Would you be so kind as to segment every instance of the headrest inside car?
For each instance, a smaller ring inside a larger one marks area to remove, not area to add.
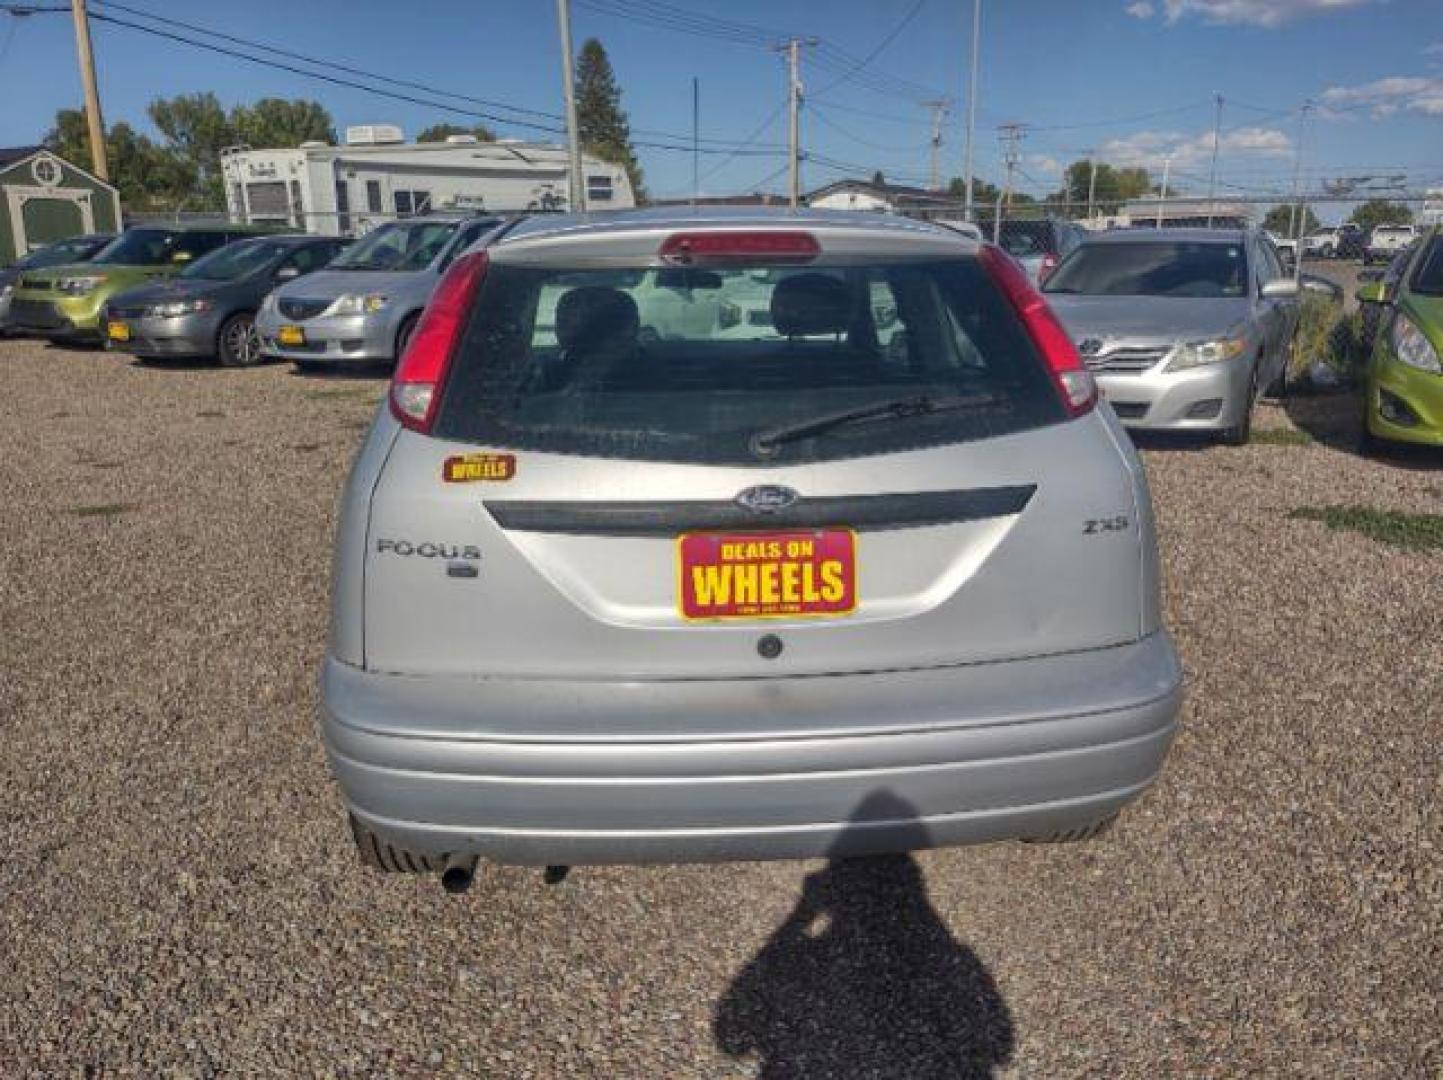
[[[819,273],[804,273],[784,278],[774,287],[770,307],[773,325],[780,335],[787,337],[845,333],[850,326],[852,299],[848,287],[836,277]]]
[[[639,331],[639,313],[634,298],[621,290],[603,286],[580,286],[563,294],[556,307],[556,337],[561,348],[568,353],[595,353],[627,348],[636,343]]]

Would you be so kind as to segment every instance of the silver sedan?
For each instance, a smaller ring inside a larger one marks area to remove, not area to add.
[[[1230,444],[1244,444],[1250,436],[1252,407],[1258,395],[1282,378],[1298,315],[1296,283],[1285,275],[1275,250],[1261,234],[1250,230],[1137,229],[1104,233],[1088,239],[1068,256],[1044,287],[1050,304],[1070,333],[1123,424],[1137,429],[1209,432]]]

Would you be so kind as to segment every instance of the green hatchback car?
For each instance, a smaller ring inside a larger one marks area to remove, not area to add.
[[[1443,447],[1443,329],[1443,226],[1435,226],[1408,252],[1398,257],[1382,279],[1359,288],[1358,298],[1364,305],[1379,304],[1379,328],[1365,378],[1364,439]]]
[[[107,300],[116,294],[158,278],[169,277],[195,259],[234,240],[274,231],[236,225],[180,225],[140,225],[126,229],[87,263],[48,267],[23,274],[14,287],[8,316],[10,329],[60,342],[100,343],[106,331],[99,321]]]

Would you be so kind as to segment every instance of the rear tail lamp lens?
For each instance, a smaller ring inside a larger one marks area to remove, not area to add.
[[[660,246],[659,255],[665,261],[678,264],[713,263],[733,261],[809,262],[821,254],[821,246],[813,234],[799,231],[757,231],[725,230],[710,232],[687,232],[671,234]]]
[[[1095,406],[1098,396],[1097,386],[1091,374],[1086,371],[1070,338],[1042,296],[1033,286],[1020,266],[1000,248],[989,244],[980,249],[979,258],[984,268],[1018,315],[1034,344],[1043,357],[1068,413],[1074,417],[1086,413]]]
[[[415,431],[429,434],[446,375],[465,325],[466,316],[488,266],[488,255],[484,250],[461,256],[442,278],[426,307],[393,376],[390,395],[391,410],[400,423]]]

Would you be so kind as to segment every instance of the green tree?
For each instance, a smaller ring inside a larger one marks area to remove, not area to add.
[[[428,143],[443,142],[449,137],[455,135],[471,135],[483,142],[495,141],[496,136],[488,126],[479,123],[471,127],[467,127],[448,123],[440,123],[425,128],[416,138],[417,143]]]
[[[1371,199],[1364,203],[1353,212],[1351,220],[1366,231],[1380,225],[1410,224],[1413,219],[1413,213],[1403,204],[1382,199]]]
[[[590,38],[582,46],[576,62],[575,92],[578,130],[583,150],[601,159],[624,167],[639,202],[644,198],[643,173],[632,145],[628,116],[621,106],[621,92],[607,54],[598,39]]]
[[[1297,229],[1296,204],[1279,204],[1270,209],[1263,219],[1263,228],[1282,238],[1293,238],[1293,233],[1289,232],[1290,220],[1295,231]],[[1301,232],[1303,236],[1321,228],[1321,223],[1310,207],[1305,207]]]
[[[1000,193],[1000,188],[982,179],[974,178],[973,187],[973,195],[974,205],[982,207],[990,207],[994,205]],[[965,200],[965,179],[961,177],[954,177],[949,180],[945,191],[950,199]]]
[[[163,137],[165,147],[176,159],[188,176],[191,202],[200,206],[219,207],[224,205],[220,166],[220,151],[240,141],[228,116],[214,93],[206,92],[153,100],[146,112]]]
[[[1115,214],[1123,202],[1139,198],[1154,191],[1154,186],[1147,171],[1142,168],[1116,168],[1106,163],[1084,159],[1072,162],[1066,169],[1062,200],[1070,205],[1070,211],[1075,217],[1086,213],[1089,191],[1093,194],[1094,211],[1104,214]],[[1095,179],[1092,170],[1095,163]]]
[[[336,132],[329,112],[316,101],[264,98],[249,106],[236,106],[230,111],[229,122],[237,142],[260,148],[294,148],[307,141],[337,142]]]
[[[136,132],[124,121],[111,125],[106,135],[106,151],[111,181],[120,191],[124,205],[132,209],[159,209],[171,206],[187,193],[187,179],[173,157],[147,137]],[[55,125],[45,136],[44,145],[58,155],[88,169],[91,163],[86,120],[80,109],[63,109],[56,113]]]

